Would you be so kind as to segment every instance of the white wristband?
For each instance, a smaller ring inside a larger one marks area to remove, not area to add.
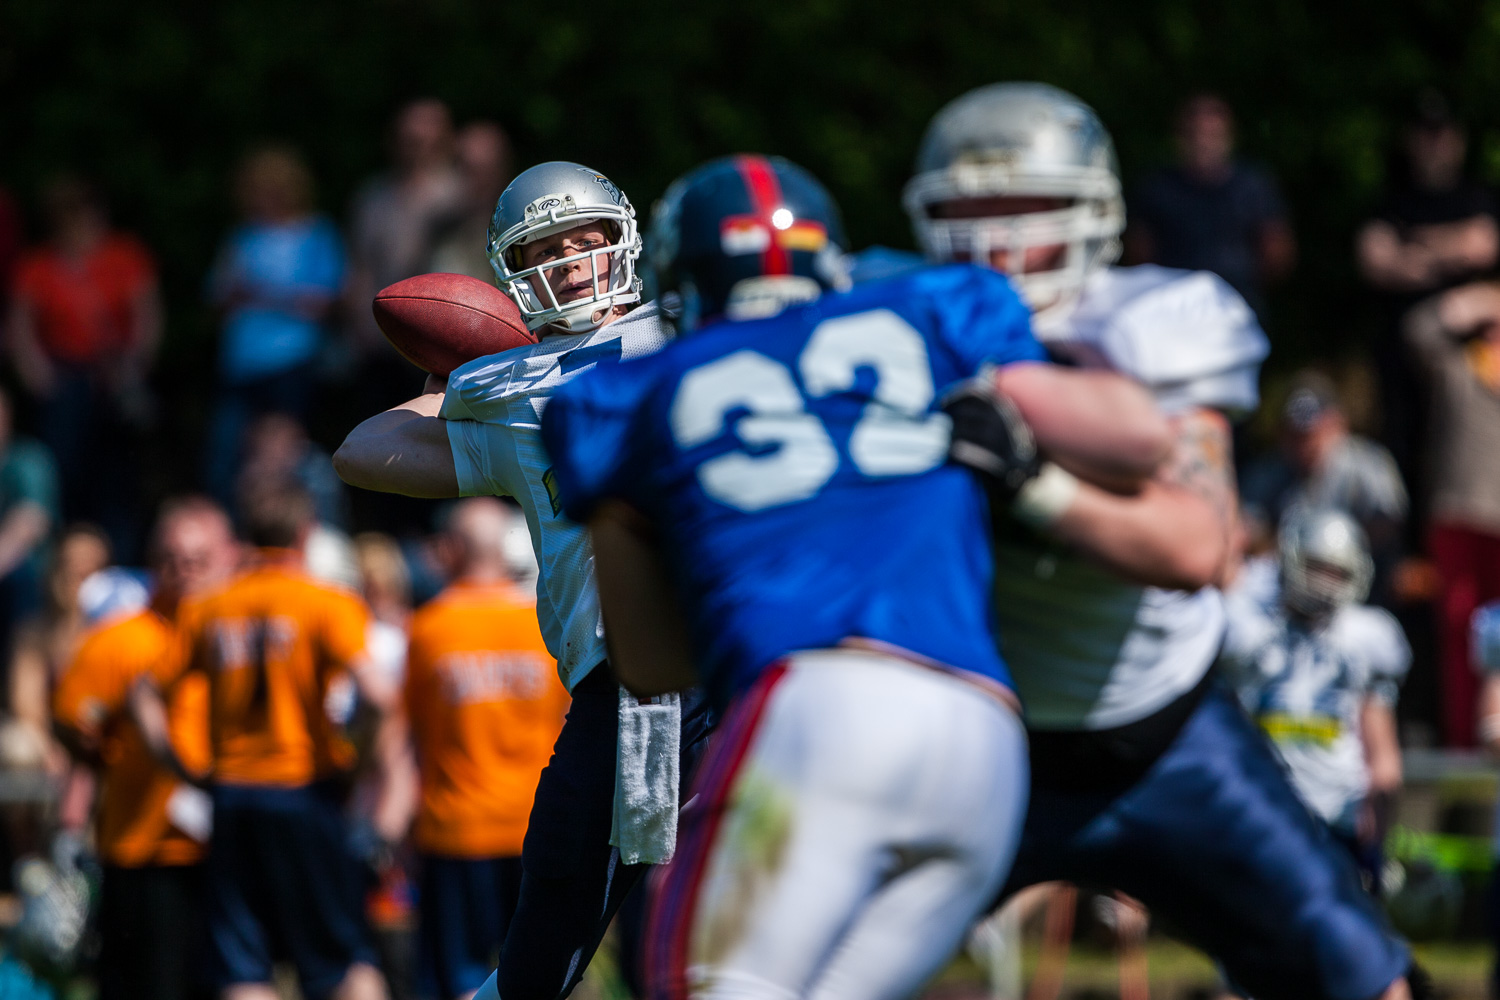
[[[1500,713],[1495,713],[1479,718],[1477,726],[1477,733],[1482,744],[1490,745],[1500,738]]]
[[[1079,491],[1079,480],[1054,463],[1045,462],[1036,476],[1022,486],[1010,505],[1011,514],[1021,522],[1038,529],[1047,529],[1063,516],[1073,503]]]

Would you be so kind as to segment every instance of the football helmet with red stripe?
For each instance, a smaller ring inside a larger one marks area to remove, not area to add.
[[[673,182],[654,209],[648,241],[648,254],[658,294],[675,293],[680,299],[679,327],[686,330],[714,318],[747,319],[773,315],[792,303],[813,299],[826,290],[848,288],[847,245],[840,214],[830,194],[809,172],[780,157],[737,155],[709,161]]]

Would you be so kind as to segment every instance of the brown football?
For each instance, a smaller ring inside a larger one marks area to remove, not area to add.
[[[474,359],[536,342],[537,338],[526,325],[517,306],[504,292],[484,281],[465,275],[449,273],[427,273],[399,281],[381,290],[373,299],[372,312],[383,334],[403,357],[432,375],[447,376],[454,369]]]

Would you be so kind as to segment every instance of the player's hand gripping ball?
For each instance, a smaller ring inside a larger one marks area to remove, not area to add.
[[[374,317],[386,338],[403,357],[425,371],[445,378],[456,368],[472,360],[538,341],[527,327],[516,304],[503,292],[487,282],[463,274],[433,273],[415,276],[389,285],[375,296],[372,306]]]

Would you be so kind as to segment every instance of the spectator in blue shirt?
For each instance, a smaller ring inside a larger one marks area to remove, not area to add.
[[[344,287],[346,263],[339,233],[332,220],[313,211],[313,186],[310,172],[296,151],[273,145],[250,154],[237,176],[237,193],[245,221],[224,240],[210,279],[210,299],[224,313],[218,365],[219,390],[209,433],[206,477],[209,490],[226,503],[230,500],[247,427],[257,416],[275,411],[305,421],[311,400],[328,322]]]
[[[1148,175],[1129,201],[1130,228],[1126,235],[1127,256],[1134,262],[1214,272],[1239,291],[1258,313],[1262,311],[1264,288],[1285,276],[1295,264],[1296,244],[1277,185],[1269,172],[1234,158],[1234,120],[1228,105],[1216,96],[1204,94],[1188,99],[1177,116],[1176,131],[1179,162]]]

